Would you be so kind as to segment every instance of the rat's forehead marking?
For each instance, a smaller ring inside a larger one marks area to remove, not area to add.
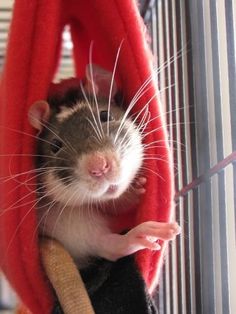
[[[84,102],[78,102],[72,107],[61,106],[60,109],[62,110],[56,115],[57,121],[61,123],[65,121],[67,119],[72,115],[77,112],[85,106]]]

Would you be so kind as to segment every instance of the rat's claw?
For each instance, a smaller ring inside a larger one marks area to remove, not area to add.
[[[147,180],[147,178],[145,177],[140,177],[138,178],[137,179],[137,183],[141,185],[142,185],[146,184]]]
[[[144,194],[146,191],[146,189],[142,188],[138,189],[135,189],[136,193],[139,194]]]

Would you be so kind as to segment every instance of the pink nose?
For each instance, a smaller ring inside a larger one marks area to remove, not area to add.
[[[100,177],[107,173],[110,170],[111,166],[109,162],[103,155],[97,154],[92,156],[91,155],[87,162],[87,169],[91,176],[96,177]]]

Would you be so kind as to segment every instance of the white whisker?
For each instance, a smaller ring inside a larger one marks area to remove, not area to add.
[[[107,136],[109,136],[109,122],[110,110],[111,102],[112,90],[113,88],[115,75],[117,66],[120,53],[123,42],[124,41],[122,41],[118,49],[116,57],[115,62],[112,73],[112,77],[111,79],[109,95],[108,102],[108,113],[107,130]]]
[[[93,46],[94,42],[92,41],[90,46],[89,53],[89,66],[90,74],[91,78],[92,88],[93,93],[96,107],[97,112],[97,116],[99,123],[101,132],[104,137],[104,134],[102,126],[100,119],[100,115],[98,106],[98,102],[96,93],[94,81],[93,76],[92,59],[92,54]]]
[[[90,103],[86,95],[82,82],[80,82],[80,86],[82,93],[89,108],[94,121],[96,127],[96,131],[95,131],[99,139],[102,140],[102,136],[101,131],[99,128],[98,124],[93,111],[91,107]]]

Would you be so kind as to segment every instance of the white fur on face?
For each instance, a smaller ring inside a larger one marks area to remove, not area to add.
[[[86,204],[90,204],[100,200],[105,200],[118,197],[122,194],[123,190],[118,190],[117,193],[112,194],[112,196],[106,195],[107,189],[108,191],[110,185],[119,184],[116,180],[111,181],[103,180],[98,182],[89,178],[84,178],[76,180],[70,184],[66,185],[58,178],[54,175],[53,171],[49,171],[48,173],[44,175],[43,182],[46,189],[47,196],[55,201],[67,206],[80,206]]]
[[[84,105],[84,103],[80,102],[82,103],[77,103],[75,106],[71,107],[61,106],[61,110],[56,116],[57,120],[61,123],[67,119],[71,116],[76,112],[81,109]]]
[[[71,183],[65,184],[54,174],[53,170],[48,171],[48,173],[43,175],[43,183],[49,196],[54,200],[64,205],[71,205],[79,206],[84,204],[88,204],[114,199],[119,197],[127,190],[137,174],[142,164],[143,156],[143,148],[140,134],[131,121],[127,120],[126,123],[126,141],[118,137],[116,144],[114,146],[116,147],[115,151],[110,150],[106,151],[101,150],[100,154],[109,157],[110,160],[116,161],[112,169],[115,169],[105,175],[101,178],[94,178],[90,176],[86,168],[86,159],[88,155],[84,154],[80,157],[74,170],[74,175]],[[66,110],[72,110],[67,108],[64,111],[65,115],[64,118],[69,116],[70,112]],[[77,109],[81,108],[81,104],[78,104]],[[112,187],[114,187],[114,191],[109,192]],[[113,138],[112,133],[109,137]]]
[[[53,171],[50,171],[46,174],[44,176],[43,182],[45,186],[47,195],[54,200],[64,205],[78,206],[95,202],[100,201],[104,201],[117,198],[123,194],[127,189],[130,185],[138,171],[141,164],[141,160],[136,156],[141,153],[134,149],[130,153],[125,156],[123,160],[121,160],[121,165],[119,173],[115,177],[98,180],[91,178],[87,175],[83,174],[80,178],[73,180],[75,181],[66,185],[58,178],[54,175]],[[117,186],[116,190],[113,194],[108,192],[110,186]]]

